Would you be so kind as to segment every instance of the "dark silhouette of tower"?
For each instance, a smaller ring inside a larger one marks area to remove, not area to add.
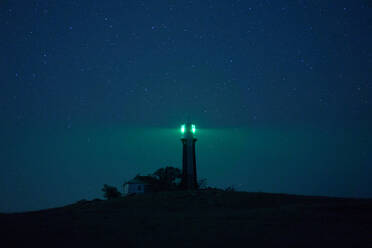
[[[197,140],[195,137],[196,128],[194,124],[187,123],[181,126],[181,131],[182,135],[183,135],[181,139],[183,147],[183,160],[182,173],[181,188],[191,190],[197,188],[197,180],[196,165],[195,144]]]

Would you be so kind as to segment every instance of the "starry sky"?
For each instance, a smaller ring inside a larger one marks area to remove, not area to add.
[[[64,1],[2,0],[0,6],[0,212],[26,211],[61,206],[82,199],[102,198],[101,186],[106,183],[121,188],[122,183],[139,173],[146,175],[161,167],[170,166],[181,168],[182,157],[179,127],[188,119],[197,125],[197,168],[199,178],[207,178],[208,185],[223,188],[233,185],[237,190],[350,197],[372,197],[372,2],[368,0],[292,0],[214,0],[196,1],[68,0]]]

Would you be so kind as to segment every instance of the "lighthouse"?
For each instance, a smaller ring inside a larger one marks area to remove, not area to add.
[[[197,140],[195,137],[196,129],[196,125],[189,123],[181,125],[181,130],[182,138],[181,138],[183,150],[182,171],[182,175],[181,188],[189,190],[196,189],[197,187],[196,161],[195,148],[195,144]]]

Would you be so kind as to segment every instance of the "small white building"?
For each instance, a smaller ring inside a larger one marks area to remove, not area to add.
[[[138,179],[133,179],[125,183],[124,184],[123,186],[124,194],[140,194],[144,193],[148,191],[150,185],[149,184]]]

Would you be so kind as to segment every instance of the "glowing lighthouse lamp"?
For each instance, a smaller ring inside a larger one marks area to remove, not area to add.
[[[181,127],[181,133],[184,134],[185,134],[186,128],[186,124],[183,124]],[[191,130],[192,134],[195,134],[196,130],[196,128],[194,124],[191,124]]]
[[[182,136],[181,140],[183,147],[183,158],[182,175],[181,188],[191,190],[197,188],[197,184],[196,163],[195,148],[195,144],[197,140],[195,137],[196,130],[196,126],[190,123],[181,125],[181,132]]]

